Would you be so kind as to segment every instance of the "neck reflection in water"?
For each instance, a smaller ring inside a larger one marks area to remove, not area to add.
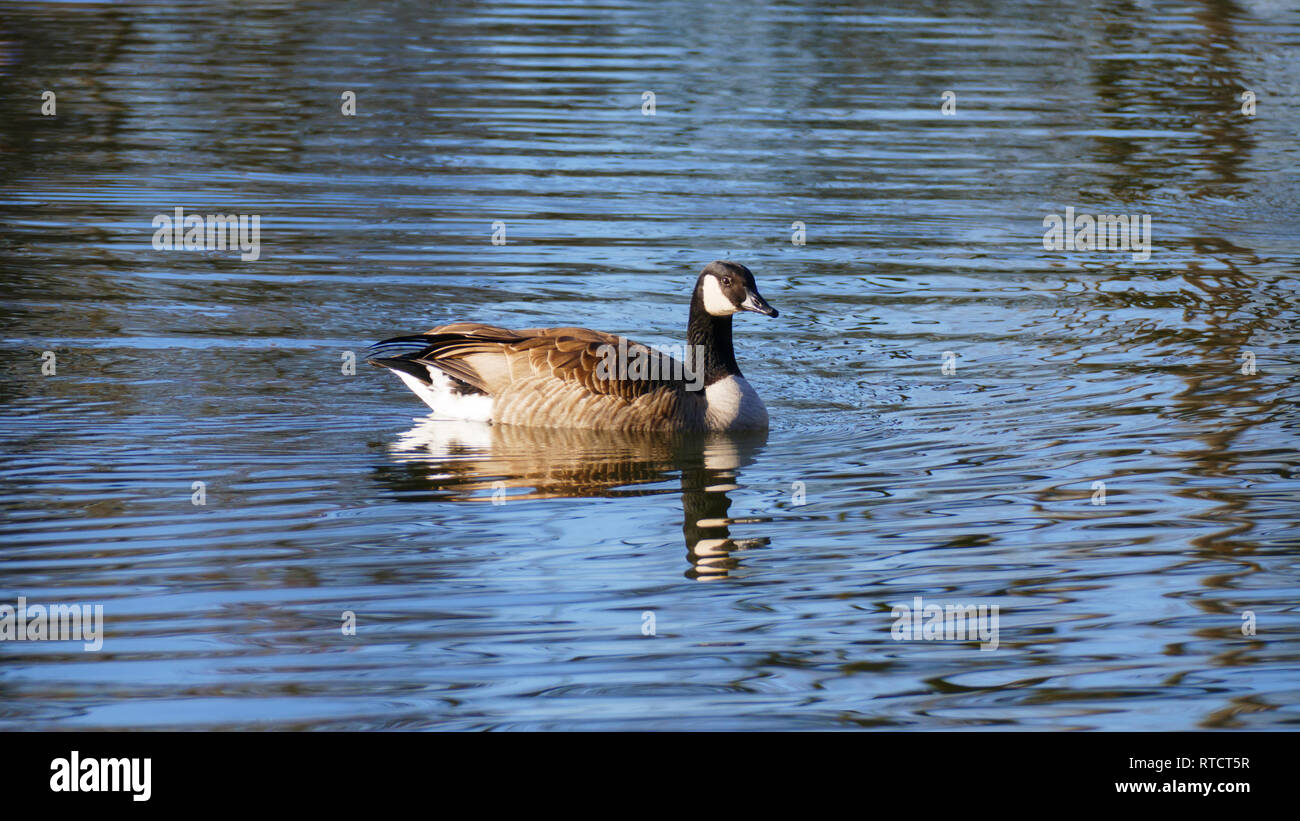
[[[586,430],[560,430],[462,422],[428,418],[398,436],[390,447],[394,465],[380,472],[380,481],[411,499],[411,492],[428,491],[441,501],[484,503],[556,498],[649,496],[680,492],[684,513],[683,529],[689,562],[688,577],[703,580],[723,577],[740,565],[734,552],[768,544],[769,538],[731,539],[730,524],[755,524],[771,520],[764,518],[729,519],[730,491],[738,488],[738,470],[753,461],[766,443],[768,433],[644,434]],[[639,487],[669,481],[679,476],[679,489]]]

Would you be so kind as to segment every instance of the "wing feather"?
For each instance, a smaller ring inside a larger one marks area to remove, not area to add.
[[[574,327],[511,330],[477,323],[454,323],[438,326],[422,334],[388,339],[373,347],[370,361],[391,368],[396,358],[414,366],[436,368],[468,386],[494,397],[494,419],[521,423],[638,429],[692,424],[693,416],[703,414],[704,400],[701,390],[688,390],[689,373],[681,362],[662,352],[612,334]]]

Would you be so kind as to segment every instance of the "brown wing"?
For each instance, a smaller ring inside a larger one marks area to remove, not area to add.
[[[620,397],[629,401],[658,391],[682,389],[691,376],[682,362],[649,347],[614,335],[583,328],[569,327],[514,330],[473,323],[456,323],[436,327],[421,335],[427,346],[409,359],[439,369],[491,395],[503,394],[515,383],[542,377],[576,384],[591,394]]]

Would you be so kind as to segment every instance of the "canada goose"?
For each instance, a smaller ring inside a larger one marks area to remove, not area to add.
[[[716,260],[705,267],[697,280],[691,301],[684,361],[615,335],[576,327],[512,330],[475,323],[455,323],[436,327],[423,334],[390,338],[370,348],[367,362],[391,370],[436,413],[454,418],[536,427],[603,429],[630,431],[714,431],[767,429],[767,409],[737,367],[732,344],[732,314],[748,310],[774,317],[779,313],[759,295],[752,273],[744,265]]]

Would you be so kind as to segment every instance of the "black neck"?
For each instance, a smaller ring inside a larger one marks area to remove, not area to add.
[[[735,360],[732,339],[732,316],[713,316],[705,310],[701,288],[697,286],[692,298],[688,323],[688,343],[691,347],[692,367],[697,369],[701,365],[693,359],[696,350],[703,352],[703,379],[705,387],[728,376],[740,376],[741,372]]]

